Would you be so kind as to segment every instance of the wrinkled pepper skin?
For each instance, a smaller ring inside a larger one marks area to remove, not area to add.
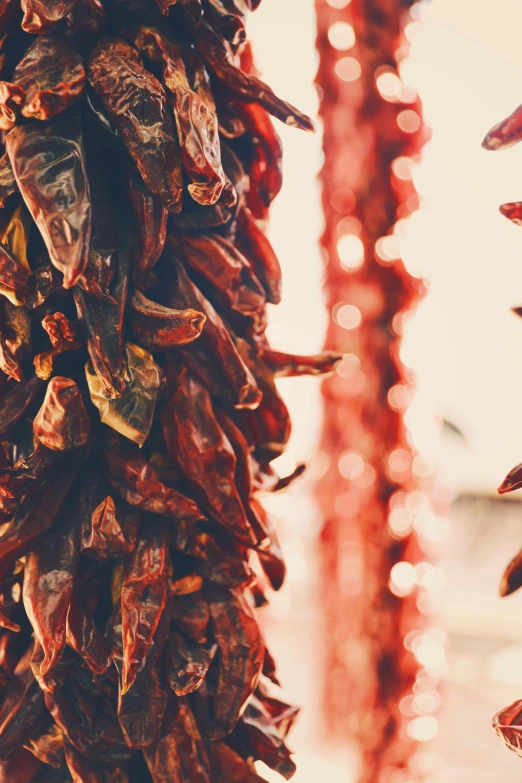
[[[314,123],[256,78],[246,37],[246,19],[260,0],[0,0],[0,706],[0,783],[262,783],[252,764],[258,758],[288,777],[295,769],[284,740],[297,711],[266,691],[278,683],[275,665],[259,629],[256,609],[269,601],[263,592],[281,587],[286,571],[276,532],[257,495],[284,487],[302,471],[279,477],[270,463],[282,451],[289,434],[289,418],[274,377],[332,372],[339,356],[294,356],[271,350],[265,335],[267,304],[280,301],[282,270],[264,231],[268,208],[281,186],[281,145],[270,115],[309,131]]]

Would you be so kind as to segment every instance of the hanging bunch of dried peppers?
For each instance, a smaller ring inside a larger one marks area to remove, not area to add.
[[[518,700],[509,706],[499,711],[493,718],[493,727],[509,749],[522,756],[522,700]],[[483,148],[487,150],[505,150],[522,141],[522,106],[518,106],[511,115],[493,127],[485,137],[482,143]],[[522,586],[522,552],[519,552],[508,565],[500,583],[500,596],[505,597],[513,593]],[[500,486],[497,492],[505,494],[522,488],[522,464],[517,464],[508,474]],[[500,206],[500,213],[519,226],[522,225],[522,202],[510,202]],[[515,307],[512,311],[522,317],[522,307]]]
[[[324,709],[330,735],[354,740],[362,758],[360,780],[369,783],[410,780],[413,776],[410,764],[419,727],[408,700],[423,687],[433,688],[412,651],[407,634],[422,629],[412,568],[424,558],[414,527],[415,516],[426,502],[412,467],[414,457],[403,420],[412,379],[399,358],[404,313],[413,307],[423,292],[423,282],[408,273],[400,257],[397,236],[400,222],[418,207],[418,198],[411,179],[412,164],[426,138],[418,96],[401,81],[399,65],[410,49],[403,30],[411,20],[412,0],[317,0],[320,112],[324,125],[324,164],[321,175],[325,227],[322,242],[326,266],[326,297],[331,316],[325,346],[345,354],[336,374],[323,385],[325,406],[322,446],[327,466],[317,488],[325,523],[322,536],[323,602],[326,611]]]
[[[274,663],[261,637],[254,608],[266,602],[262,584],[280,588],[285,572],[276,534],[257,497],[260,492],[280,489],[290,478],[280,480],[269,463],[282,452],[289,435],[289,417],[273,378],[329,371],[337,357],[296,357],[271,350],[265,338],[266,304],[280,301],[280,267],[262,228],[268,207],[281,186],[281,146],[269,115],[308,131],[313,124],[255,76],[245,37],[244,14],[260,4],[255,0],[4,0],[0,6],[0,363],[0,516],[0,781],[26,781],[256,782],[256,758],[290,778],[295,768],[284,740],[297,711],[268,693],[267,681],[277,682]]]

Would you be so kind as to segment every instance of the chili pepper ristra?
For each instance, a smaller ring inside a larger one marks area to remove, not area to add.
[[[281,269],[263,229],[268,210],[281,185],[281,145],[269,115],[297,128],[313,130],[312,121],[254,76],[243,22],[260,0],[4,0],[0,5],[0,592],[0,779],[14,783],[73,781],[220,783],[260,780],[253,764],[258,758],[288,778],[296,768],[284,741],[298,711],[268,689],[278,678],[255,617],[266,599],[253,569],[265,571],[262,583],[279,590],[286,572],[275,531],[257,496],[284,486],[270,464],[282,452],[290,432],[289,416],[275,385],[276,375],[320,373],[334,369],[338,356],[296,357],[272,351],[265,338],[266,304],[280,301]]]
[[[415,574],[414,567],[424,558],[412,521],[425,499],[412,467],[414,457],[403,420],[412,379],[399,358],[403,317],[423,294],[424,284],[407,271],[400,256],[398,237],[401,223],[419,204],[411,177],[412,167],[426,137],[418,96],[401,80],[400,65],[409,48],[403,29],[411,20],[412,0],[316,0],[319,64],[317,79],[324,132],[324,165],[320,176],[325,224],[321,242],[326,266],[326,299],[330,317],[325,345],[345,356],[333,377],[324,382],[324,424],[321,447],[327,467],[316,488],[325,523],[321,539],[323,602],[326,619],[324,637],[324,712],[328,733],[343,741],[352,740],[361,754],[360,783],[417,778],[412,763],[416,745],[415,712],[404,709],[406,699],[422,686],[422,669],[406,638],[426,627],[417,607],[418,592],[414,582],[405,586],[401,573]]]

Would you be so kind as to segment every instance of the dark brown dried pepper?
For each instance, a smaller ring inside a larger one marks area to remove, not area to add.
[[[225,177],[222,166],[216,113],[209,109],[207,102],[190,87],[180,47],[154,27],[140,27],[134,38],[135,45],[149,59],[163,67],[163,78],[174,112],[180,146],[181,158],[184,170],[191,182],[188,186],[188,190],[193,199],[202,205],[212,205],[220,198],[225,184]]]
[[[86,78],[82,59],[72,44],[63,39],[55,37],[40,37],[34,41],[14,71],[12,80],[24,93],[21,110],[23,117],[46,120],[70,107],[83,91]]]
[[[264,647],[254,613],[245,596],[238,592],[221,590],[216,587],[211,590],[208,598],[214,635],[218,644],[220,653],[217,685],[213,703],[211,736],[215,739],[227,735],[236,724],[248,700],[255,690],[261,673],[264,655]]]
[[[88,69],[89,81],[102,101],[109,114],[121,132],[124,141],[137,166],[144,181],[152,192],[162,201],[166,208],[176,212],[180,211],[183,186],[179,161],[179,152],[172,119],[168,111],[165,93],[161,83],[141,65],[138,53],[127,43],[115,40],[100,43],[91,54]]]
[[[6,147],[20,192],[45,242],[51,261],[64,275],[63,286],[71,288],[82,274],[88,262],[91,227],[91,213],[89,189],[83,149],[81,128],[79,117],[63,116],[45,124],[27,124],[16,127],[6,136]]]

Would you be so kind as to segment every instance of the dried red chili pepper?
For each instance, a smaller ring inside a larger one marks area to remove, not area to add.
[[[202,313],[190,308],[183,310],[175,310],[148,300],[141,292],[136,291],[130,302],[130,308],[131,326],[133,338],[143,347],[154,352],[168,350],[179,345],[184,345],[191,342],[199,337],[204,327],[206,316]]]
[[[45,120],[69,108],[83,91],[86,77],[82,59],[73,45],[65,40],[55,37],[41,37],[35,40],[15,69],[13,75],[13,80],[18,89],[22,91],[21,113],[24,117]]]
[[[293,718],[288,705],[264,703],[260,677],[278,679],[256,623],[254,606],[267,602],[249,564],[252,548],[277,589],[285,573],[277,539],[255,496],[279,487],[271,462],[289,434],[287,413],[274,384],[274,372],[322,371],[334,366],[331,357],[273,357],[265,339],[266,300],[279,301],[280,269],[273,251],[249,209],[261,217],[280,186],[280,144],[263,105],[293,124],[311,127],[310,121],[237,66],[245,56],[244,13],[259,3],[225,0],[110,0],[27,0],[0,4],[0,66],[7,79],[0,91],[6,153],[0,160],[0,436],[0,780],[52,783],[108,781],[203,783],[260,780],[251,769],[254,754],[289,773],[291,765],[282,740]],[[218,741],[227,734],[236,751]],[[98,38],[102,29],[120,38]]]
[[[78,117],[60,117],[43,125],[25,124],[15,128],[6,136],[6,147],[18,186],[26,204],[45,241],[51,261],[64,275],[63,287],[70,288],[75,284],[87,266],[91,228],[91,212],[88,182],[83,150],[81,127]]]
[[[236,724],[247,702],[258,683],[264,656],[264,647],[252,609],[244,596],[237,592],[225,591],[213,587],[208,597],[213,630],[220,651],[217,686],[213,701],[211,736],[216,739],[228,734]]]
[[[80,550],[79,532],[75,519],[66,514],[58,526],[53,529],[53,536],[44,537],[29,557],[24,570],[24,579],[23,594],[25,608],[36,636],[43,649],[44,657],[40,667],[40,684],[45,686],[45,676],[60,659],[65,648],[66,638],[66,621],[70,606]]]
[[[193,199],[202,205],[213,205],[220,197],[226,182],[221,162],[220,147],[216,115],[209,108],[207,103],[190,87],[180,47],[156,28],[140,27],[134,38],[135,45],[149,60],[163,67],[163,78],[173,110],[177,128],[182,163],[185,173],[192,182],[188,186],[188,190]]]
[[[183,186],[179,161],[179,153],[172,119],[168,111],[164,89],[158,80],[141,65],[138,53],[127,43],[117,40],[98,44],[90,57],[88,71],[89,80],[116,125],[146,184],[168,209],[180,211]]]
[[[204,387],[192,378],[184,368],[177,377],[177,389],[162,417],[164,435],[170,457],[177,463],[204,506],[214,518],[247,543],[257,543],[249,524],[241,501],[234,485],[235,455],[213,412],[210,395]]]
[[[185,696],[197,690],[202,684],[208,672],[217,650],[217,645],[205,646],[192,642],[182,633],[172,631],[169,638],[166,662],[166,672],[170,687],[177,696]]]
[[[63,19],[71,12],[78,0],[21,0],[21,6],[24,16],[22,23],[22,29],[29,33],[38,34],[43,34],[52,31],[54,25]]]

